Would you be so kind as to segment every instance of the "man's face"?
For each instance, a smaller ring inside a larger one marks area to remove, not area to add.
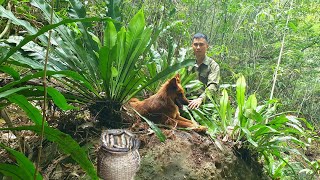
[[[208,46],[208,45],[207,41],[203,38],[195,38],[193,41],[192,45],[194,52],[196,56],[204,56],[206,53]]]

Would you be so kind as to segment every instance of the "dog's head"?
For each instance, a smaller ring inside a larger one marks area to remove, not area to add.
[[[182,108],[184,104],[185,105],[188,105],[189,103],[188,99],[185,97],[183,88],[182,87],[180,80],[180,76],[178,73],[176,76],[169,80],[168,86],[168,90],[167,92],[168,94],[179,108]]]

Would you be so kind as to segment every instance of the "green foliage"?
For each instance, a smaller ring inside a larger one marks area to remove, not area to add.
[[[18,104],[38,126],[41,122],[41,113],[29,103],[27,99],[41,99],[43,88],[39,87],[29,86],[14,88],[29,80],[43,76],[42,70],[44,62],[44,48],[40,47],[49,45],[46,38],[48,30],[53,31],[52,41],[53,43],[50,51],[47,75],[59,82],[70,93],[62,95],[56,90],[52,88],[48,87],[48,93],[52,98],[56,105],[65,110],[74,108],[66,103],[66,99],[85,103],[89,102],[92,103],[103,100],[110,104],[117,103],[121,104],[128,100],[143,88],[160,79],[181,68],[191,64],[191,60],[174,64],[168,66],[147,82],[143,76],[139,76],[142,67],[147,63],[143,58],[156,39],[157,34],[151,38],[152,28],[145,26],[144,14],[142,10],[137,13],[130,21],[127,27],[123,26],[118,31],[114,21],[107,18],[103,19],[95,18],[85,18],[86,14],[85,10],[79,1],[70,1],[72,8],[70,12],[70,17],[77,19],[67,19],[63,20],[54,13],[53,20],[54,24],[47,25],[38,30],[29,23],[14,16],[15,15],[1,7],[0,12],[0,16],[10,19],[16,24],[24,27],[31,35],[26,37],[21,40],[12,38],[7,39],[8,44],[1,53],[4,54],[0,61],[20,65],[40,71],[20,78],[11,69],[5,68],[2,70],[9,73],[17,79],[1,88],[2,96],[7,98],[9,102]],[[80,149],[79,145],[73,141],[70,137],[54,129],[45,126],[45,138],[58,144],[62,151],[68,154],[81,165],[94,180],[96,175],[91,163],[85,158],[85,154]],[[106,26],[102,44],[98,37],[88,31],[90,26],[88,23],[97,20],[105,20]],[[43,1],[35,0],[30,4],[39,9],[48,22],[51,9],[50,5]],[[40,134],[40,126],[10,128],[10,130],[31,130]],[[9,43],[14,43],[18,45],[6,52],[9,48]],[[161,131],[156,131],[160,138],[164,141],[164,137]],[[75,31],[74,26],[69,26],[68,23],[78,23]],[[39,41],[39,44],[32,42],[36,37]],[[158,128],[149,124],[156,130]]]
[[[3,72],[9,75],[15,80],[19,80],[20,78],[20,76],[18,72],[12,68],[8,66],[0,66],[0,72]]]
[[[0,163],[0,171],[5,177],[9,177],[15,180],[31,179],[34,178],[30,176],[26,177],[24,169],[19,167],[15,165]]]
[[[8,100],[12,103],[14,103],[20,106],[27,114],[33,122],[38,125],[41,125],[42,121],[42,116],[39,110],[29,103],[26,97],[22,95],[18,95],[16,94],[9,97],[8,96]]]
[[[138,59],[145,51],[151,36],[151,28],[144,28],[145,26],[143,13],[144,12],[140,11],[131,20],[127,29],[123,28],[117,33],[115,27],[112,22],[107,22],[108,26],[107,27],[108,30],[105,33],[105,38],[106,42],[104,42],[105,46],[100,49],[99,57],[101,66],[100,67],[101,72],[103,73],[102,76],[104,82],[106,93],[107,98],[113,101],[117,101],[122,102],[126,100],[125,98],[134,91],[136,90],[136,87],[140,85],[143,81],[143,79],[136,76],[135,64],[142,61]]]
[[[239,76],[241,77],[237,80],[236,85],[236,95],[239,112],[238,115],[238,120],[240,121],[240,125],[243,126],[245,125],[243,124],[247,122],[244,122],[244,119],[242,115],[243,115],[243,111],[245,100],[245,91],[246,85],[245,80],[243,76]]]
[[[234,138],[238,141],[242,141],[241,145],[258,153],[262,158],[263,156],[269,174],[274,178],[280,178],[282,174],[281,173],[283,168],[288,166],[293,170],[288,161],[284,157],[289,157],[294,155],[303,157],[308,163],[309,161],[299,149],[310,145],[304,141],[309,137],[307,130],[312,127],[309,123],[302,119],[297,118],[294,116],[288,116],[270,113],[274,107],[276,101],[270,102],[262,106],[258,106],[255,95],[250,95],[246,101],[245,96],[245,80],[242,75],[237,81],[236,91],[237,91],[237,102],[238,108],[233,119],[230,115],[228,119],[225,115],[231,112],[230,108],[228,108],[229,99],[226,90],[223,90],[221,99],[220,100],[219,114],[223,125],[221,128],[224,133],[228,135],[228,128],[225,126],[232,126]],[[281,163],[275,170],[275,163]],[[285,154],[289,152],[290,156]],[[306,126],[308,129],[305,129],[305,124]]]
[[[166,138],[162,132],[154,123],[143,116],[137,112],[134,108],[133,111],[139,115],[142,119],[146,121],[151,128],[155,131],[155,133],[161,142],[163,142],[167,139]]]
[[[28,127],[18,127],[11,129],[9,128],[0,130],[31,130],[37,133],[40,133],[41,129],[42,116],[39,110],[32,105],[28,100],[37,97],[42,99],[43,93],[43,87],[23,86],[23,83],[31,79],[43,76],[43,72],[39,72],[32,75],[26,76],[18,80],[12,82],[3,87],[0,88],[0,101],[4,106],[10,103],[14,103],[24,110],[28,116],[36,125]],[[87,158],[85,153],[75,141],[68,135],[63,133],[58,130],[51,128],[47,126],[47,122],[45,122],[45,137],[49,140],[58,144],[62,151],[67,154],[71,154],[71,157],[80,164],[80,165],[93,179],[97,177],[96,173],[92,164]],[[6,164],[1,164],[0,171],[5,175],[6,175],[18,178],[21,178],[18,172],[29,171],[22,173],[27,175],[22,179],[32,179],[35,169],[33,165],[23,154],[10,149],[2,145],[1,147],[5,148],[9,152],[16,157],[19,166],[14,166]],[[56,104],[61,108],[66,109],[74,108],[72,106],[68,105],[64,97],[61,93],[54,89],[49,87],[48,89],[48,93]],[[48,76],[49,75],[59,74],[56,72],[48,72]],[[34,88],[39,89],[40,93],[35,93]],[[14,169],[16,169],[17,173],[13,172]],[[14,88],[14,86],[22,86],[20,87]],[[61,74],[68,74],[68,72],[64,72],[66,73]],[[25,177],[28,175],[30,178]]]
[[[37,93],[38,91],[43,92],[43,88],[42,87],[28,86],[24,86],[25,83],[30,80],[38,78],[43,76],[44,71],[40,71],[36,73],[31,75],[26,76],[18,80],[14,81],[11,82],[0,88],[0,98],[8,98],[16,99],[17,99],[15,102],[25,101],[23,97],[15,98],[13,97],[14,93],[19,93],[19,94],[29,98],[29,99],[36,98],[36,97],[40,98],[44,95],[40,93]],[[48,91],[50,96],[51,97],[58,107],[65,110],[74,109],[75,107],[68,105],[66,99],[60,92],[50,87]],[[71,76],[78,80],[80,83],[83,79],[84,80],[81,76],[76,73],[69,71],[63,71],[55,72],[49,71],[46,73],[50,76],[51,75],[67,75],[71,77]],[[87,87],[91,87],[88,82],[87,84],[85,81],[82,85]],[[14,88],[14,87],[16,86],[20,86],[22,87]],[[31,113],[37,112],[32,110]],[[30,106],[28,105],[22,105],[28,107]]]
[[[109,3],[108,8],[107,15],[113,19],[118,20],[116,21],[121,21],[121,13],[120,9],[121,3],[123,1],[119,0],[110,0]]]
[[[85,151],[81,148],[77,142],[72,139],[70,135],[65,134],[58,130],[47,126],[45,126],[44,131],[44,135],[46,139],[57,144],[58,144],[59,148],[66,154],[70,154],[71,157],[85,170],[92,179],[98,179],[95,168],[91,162],[87,157],[87,155]],[[36,133],[39,134],[41,133],[41,126],[37,125],[33,126],[23,126],[12,128],[4,128],[0,129],[1,130],[31,130]]]
[[[66,19],[61,21],[55,14],[53,19],[55,24],[45,26],[38,31],[27,22],[18,19],[10,12],[1,8],[1,16],[8,18],[17,24],[24,26],[32,35],[25,38],[15,47],[11,49],[2,62],[11,57],[17,62],[29,66],[34,69],[39,69],[43,63],[43,56],[38,51],[30,53],[31,47],[27,50],[30,58],[22,57],[20,55],[19,49],[29,45],[31,40],[37,37],[43,44],[47,43],[43,34],[49,30],[54,30],[53,42],[57,42],[57,47],[52,49],[52,53],[49,54],[49,69],[59,71],[66,70],[71,70],[81,75],[77,79],[81,76],[85,79],[86,84],[91,84],[90,89],[86,89],[83,85],[78,83],[73,77],[55,78],[65,84],[65,88],[73,92],[72,96],[65,96],[70,100],[77,100],[81,102],[88,102],[92,103],[105,100],[115,103],[122,104],[132,97],[143,88],[166,76],[170,73],[185,66],[190,65],[190,61],[182,62],[164,69],[151,79],[146,80],[144,76],[140,76],[143,66],[148,63],[143,57],[156,39],[157,34],[151,38],[152,29],[149,27],[145,27],[144,15],[141,9],[130,21],[127,28],[123,26],[118,32],[113,20],[107,18],[104,34],[103,43],[100,43],[99,39],[87,30],[89,26],[87,22],[97,20],[97,18],[85,18],[85,10],[82,5],[74,1],[71,4],[73,8],[70,16],[83,19]],[[49,16],[50,6],[42,1],[35,0],[31,4],[41,10],[45,17]],[[70,32],[69,27],[64,25],[72,22],[77,22],[80,31],[82,35],[77,38]],[[102,92],[106,96],[101,96]]]
[[[17,163],[17,165],[3,164],[2,162],[0,165],[0,172],[4,174],[4,175],[8,177],[12,177],[14,179],[34,179],[35,171],[35,168],[32,162],[22,153],[9,148],[2,144],[0,144],[0,147],[4,148],[4,149],[12,155],[16,159]],[[36,179],[38,180],[43,179],[41,175],[42,174],[37,173],[37,175],[35,178]]]
[[[227,126],[228,122],[226,121],[230,121],[230,117],[228,117],[228,115],[230,111],[230,104],[228,98],[228,94],[226,90],[224,89],[222,92],[222,96],[220,100],[220,105],[219,114],[221,118],[222,127],[225,132],[227,131]]]
[[[246,77],[248,86],[247,90],[250,94],[254,93],[262,99],[267,99],[270,97],[271,81],[276,63],[279,53],[281,41],[284,32],[286,32],[284,54],[280,66],[280,70],[275,90],[275,97],[282,100],[282,106],[277,109],[280,111],[286,111],[286,109],[297,109],[296,116],[303,114],[304,117],[318,127],[319,115],[319,106],[317,106],[319,94],[319,55],[313,52],[319,52],[319,18],[317,18],[319,13],[319,1],[300,1],[294,2],[292,7],[290,7],[290,1],[242,1],[238,0],[230,1],[211,1],[207,0],[201,1],[190,0],[190,1],[171,2],[163,1],[156,2],[150,1],[145,1],[144,7],[148,17],[147,21],[154,24],[160,21],[171,20],[183,20],[182,27],[178,26],[168,30],[165,34],[165,40],[160,41],[158,46],[167,49],[166,40],[171,37],[178,47],[190,47],[190,40],[193,33],[200,32],[207,34],[209,39],[210,47],[208,54],[213,57],[219,64],[221,68],[221,78],[222,82],[227,84],[238,78],[234,75],[241,73]],[[285,27],[287,15],[289,15],[289,26]],[[169,15],[172,9],[175,9],[175,13]]]
[[[201,124],[208,127],[208,134],[215,139],[218,134],[223,134],[224,138],[233,140],[237,147],[248,149],[253,153],[257,153],[259,157],[262,161],[267,172],[273,179],[282,178],[289,176],[303,177],[303,173],[297,173],[307,171],[311,177],[315,175],[316,171],[312,164],[303,153],[304,149],[310,146],[310,139],[313,129],[312,125],[302,118],[298,118],[294,116],[283,113],[276,114],[276,108],[279,101],[273,100],[269,101],[262,105],[259,105],[254,93],[246,98],[246,83],[244,77],[240,76],[237,81],[236,86],[236,107],[230,103],[230,98],[226,89],[223,89],[220,98],[220,104],[217,104],[210,92],[207,92],[207,97],[210,101],[203,105],[201,108],[191,111],[186,110],[190,117]],[[292,165],[292,158],[300,157],[301,161],[308,165],[297,167]],[[216,145],[220,144],[216,141]]]

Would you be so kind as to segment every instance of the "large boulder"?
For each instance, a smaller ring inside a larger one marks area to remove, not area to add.
[[[236,156],[232,147],[222,143],[216,143],[209,137],[204,135],[200,135],[195,132],[177,131],[171,131],[175,133],[164,142],[160,142],[155,135],[140,135],[139,138],[142,142],[140,151],[141,159],[140,169],[137,173],[135,179],[138,180],[180,180],[184,179],[197,180],[217,180],[222,179],[235,180],[239,179],[247,180],[268,179],[263,173],[262,167],[258,162],[254,163],[249,163],[241,158],[241,156]]]

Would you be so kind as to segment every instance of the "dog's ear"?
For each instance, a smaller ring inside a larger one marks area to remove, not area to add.
[[[175,75],[175,77],[177,81],[177,83],[180,83],[180,74],[179,73]]]
[[[173,78],[169,81],[169,86],[174,89],[175,89],[179,86],[178,85],[179,80],[175,77]]]

